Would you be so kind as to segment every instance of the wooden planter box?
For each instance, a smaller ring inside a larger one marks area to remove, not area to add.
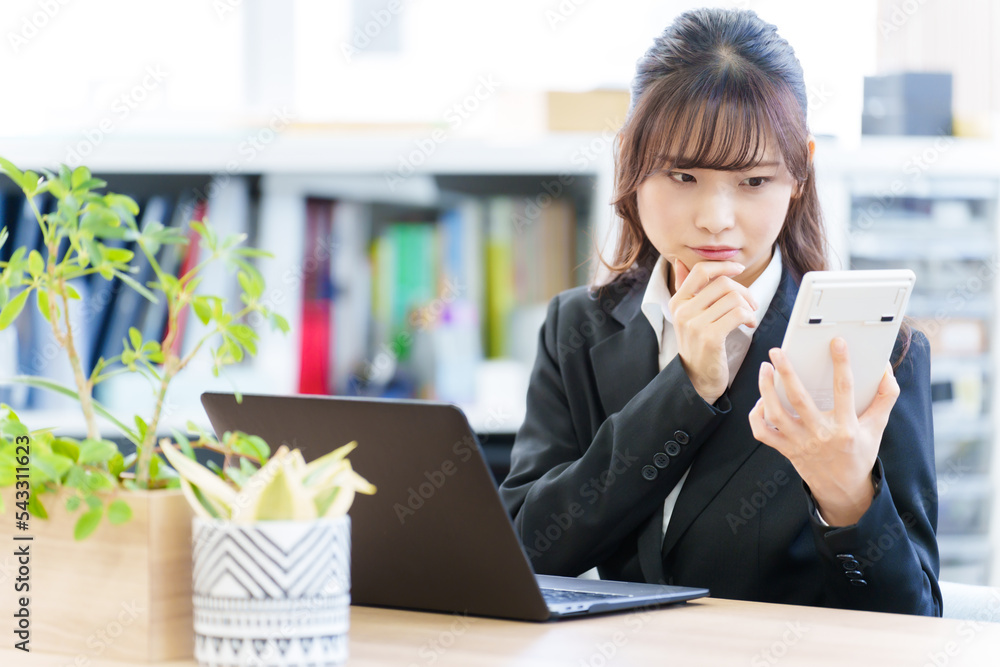
[[[119,495],[132,507],[133,518],[123,525],[113,526],[104,518],[94,534],[80,542],[73,540],[73,527],[80,512],[68,514],[60,497],[48,494],[43,498],[50,520],[31,517],[28,531],[15,531],[13,488],[3,488],[5,511],[0,517],[0,616],[11,626],[22,596],[30,597],[30,650],[73,655],[65,664],[88,664],[100,658],[138,663],[191,658],[193,654],[191,555],[192,512],[181,491],[125,492]],[[20,545],[30,545],[30,593],[14,591],[21,565],[13,554]],[[33,541],[13,541],[15,536],[33,535]],[[7,647],[19,640],[8,633]]]

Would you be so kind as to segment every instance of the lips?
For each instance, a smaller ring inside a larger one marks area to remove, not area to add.
[[[705,246],[703,247],[694,247],[690,249],[700,256],[705,259],[717,261],[722,261],[731,259],[739,253],[739,249],[725,246]]]

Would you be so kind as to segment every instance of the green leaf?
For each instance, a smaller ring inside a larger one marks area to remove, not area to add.
[[[79,166],[72,172],[71,183],[71,187],[74,189],[78,188],[84,182],[91,178],[91,172],[86,166]]]
[[[5,174],[19,187],[23,189],[24,188],[23,181],[23,173],[12,163],[4,158],[0,157],[0,170]]]
[[[207,325],[211,317],[211,308],[203,297],[198,297],[192,300],[191,305],[195,312],[197,317],[203,324]]]
[[[287,334],[290,330],[290,326],[286,319],[282,316],[276,313],[272,313],[271,316],[272,328],[278,328],[282,333]]]
[[[52,453],[47,453],[43,451],[35,452],[34,446],[32,449],[31,466],[45,476],[45,481],[59,481],[73,466],[73,461],[67,457]]]
[[[33,197],[38,187],[39,182],[41,178],[38,173],[31,170],[28,170],[24,172],[22,180],[23,189],[29,197]]]
[[[175,429],[172,429],[172,434],[180,449],[184,455],[194,460],[195,455],[189,439],[182,433]]]
[[[52,444],[52,451],[73,461],[77,461],[80,453],[80,445],[72,440],[65,438],[56,438]]]
[[[48,291],[44,288],[39,288],[36,292],[37,301],[36,301],[39,312],[47,321],[51,322],[49,307]]]
[[[266,461],[270,455],[270,449],[266,442],[258,436],[240,433],[233,447],[233,452],[243,455],[252,457],[260,461]]]
[[[81,503],[79,496],[74,495],[67,498],[65,508],[70,512],[75,512],[79,507]]]
[[[132,277],[118,270],[114,270],[113,273],[133,289],[153,303],[158,303],[158,299],[144,286],[139,283]]]
[[[98,526],[103,515],[103,508],[98,507],[89,510],[82,515],[75,525],[74,530],[74,539],[79,541],[84,539],[94,532]]]
[[[104,180],[95,178],[90,178],[79,185],[78,187],[74,187],[74,190],[79,191],[87,191],[104,187],[108,184]]]
[[[130,327],[128,331],[129,339],[132,345],[133,349],[140,350],[142,345],[142,338],[141,334],[138,329],[134,327]]]
[[[89,205],[85,208],[79,224],[81,231],[102,238],[122,238],[124,231],[119,218],[114,212],[102,205]]]
[[[115,262],[128,263],[133,259],[134,255],[132,251],[121,248],[106,248],[104,253],[105,257],[108,261]]]
[[[59,180],[52,180],[47,183],[47,188],[56,199],[61,200],[69,194],[69,190],[63,182]]]
[[[18,316],[24,308],[25,302],[32,288],[26,288],[7,303],[0,312],[0,330],[7,328]]]
[[[114,442],[107,440],[85,439],[80,445],[78,463],[83,464],[103,463],[109,461],[118,451],[116,444]]]
[[[42,257],[38,250],[34,249],[30,251],[28,259],[28,270],[32,277],[36,278],[45,271],[45,265]]]
[[[124,464],[124,459],[121,453],[116,453],[108,462],[109,474],[117,480],[121,473],[125,469]]]
[[[81,296],[73,287],[73,286],[67,283],[65,286],[66,294],[70,299],[81,300]]]
[[[28,503],[28,511],[34,516],[44,519],[49,519],[48,514],[46,509],[39,499],[41,494],[37,493],[32,493]]]
[[[113,525],[119,525],[129,521],[132,517],[132,512],[130,507],[123,500],[119,499],[114,501],[109,505],[108,512],[108,516],[109,522]]]
[[[108,193],[104,198],[107,205],[113,207],[118,205],[133,216],[138,215],[140,208],[133,198],[124,195],[113,193]]]
[[[274,254],[265,250],[254,248],[239,248],[232,251],[236,254],[245,257],[273,258]]]

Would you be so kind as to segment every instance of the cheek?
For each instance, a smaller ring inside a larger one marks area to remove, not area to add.
[[[753,209],[752,217],[754,229],[759,235],[776,238],[782,227],[790,204],[790,191],[776,193],[757,202]]]

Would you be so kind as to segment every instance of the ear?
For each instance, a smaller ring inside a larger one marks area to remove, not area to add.
[[[815,137],[810,133],[807,138],[807,143],[809,154],[809,164],[812,165],[813,163],[816,146]],[[795,199],[801,196],[804,183],[800,182],[797,182],[794,192],[792,194],[791,198]]]

